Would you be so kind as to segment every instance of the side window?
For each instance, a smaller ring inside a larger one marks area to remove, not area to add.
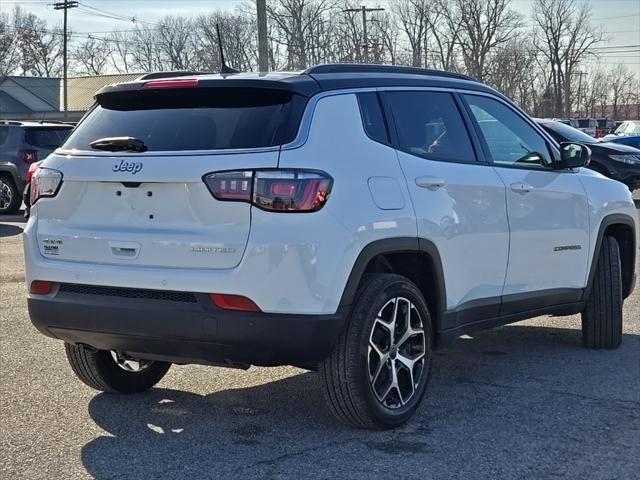
[[[397,131],[399,148],[409,153],[429,159],[447,161],[475,161],[475,154],[464,123],[456,104],[451,94],[442,92],[415,91],[413,92],[390,92],[386,94],[392,109]]]
[[[385,144],[389,143],[389,138],[386,124],[380,104],[378,94],[374,92],[358,93],[358,98],[364,129],[368,136],[374,140]]]
[[[464,95],[484,137],[487,146],[494,163],[500,165],[519,166],[527,168],[548,168],[551,164],[547,143],[527,122],[507,106],[496,100],[482,96],[474,95]]]

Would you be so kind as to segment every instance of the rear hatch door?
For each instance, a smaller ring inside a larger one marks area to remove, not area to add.
[[[42,167],[57,169],[63,173],[62,187],[56,197],[37,201],[37,235],[40,251],[44,256],[66,261],[147,267],[232,268],[241,261],[248,239],[251,221],[250,203],[215,200],[202,179],[205,174],[216,171],[278,167],[279,145],[295,134],[290,115],[297,96],[289,92],[249,89],[203,89],[197,93],[169,90],[155,96],[147,92],[104,99],[75,130],[63,147],[44,163]],[[133,137],[145,143],[146,152],[114,152],[91,149],[90,143],[98,139],[123,136]],[[250,179],[230,187],[240,190],[251,189]]]

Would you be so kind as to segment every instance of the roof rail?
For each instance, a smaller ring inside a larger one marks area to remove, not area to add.
[[[477,81],[470,77],[459,73],[405,66],[370,64],[324,64],[311,67],[302,72],[304,74],[321,74],[354,73],[391,73],[402,74],[425,75],[447,77],[473,81]]]
[[[5,125],[10,125],[19,126],[23,125],[23,122],[19,121],[9,120],[0,120],[0,124]]]
[[[196,75],[202,74],[202,72],[182,71],[168,71],[166,72],[156,72],[145,74],[137,78],[136,81],[157,79],[166,78]]]

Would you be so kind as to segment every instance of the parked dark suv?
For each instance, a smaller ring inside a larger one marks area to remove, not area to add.
[[[74,126],[68,124],[51,122],[44,123],[36,122],[0,120],[0,214],[8,214],[15,213],[19,208],[22,202],[22,194],[26,184],[26,177],[30,165],[43,159],[62,144]]]
[[[628,186],[631,191],[640,188],[640,150],[631,146],[604,141],[600,141],[577,129],[557,121],[538,119],[535,121],[558,142],[574,142],[587,144],[591,151],[591,160],[588,168],[596,171],[608,177],[621,182]]]

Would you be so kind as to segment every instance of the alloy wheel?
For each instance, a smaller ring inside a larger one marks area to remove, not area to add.
[[[111,351],[111,355],[114,360],[119,367],[124,370],[131,373],[138,373],[143,371],[150,366],[154,362],[151,360],[147,360],[133,359],[122,355],[115,351]]]
[[[9,186],[4,180],[0,179],[0,209],[4,210],[8,208],[12,201],[12,192]]]
[[[396,297],[385,303],[378,313],[374,321],[370,332],[367,357],[369,378],[371,387],[378,401],[386,408],[397,409],[407,404],[415,394],[424,373],[425,367],[426,341],[422,318],[414,304],[405,297]]]

